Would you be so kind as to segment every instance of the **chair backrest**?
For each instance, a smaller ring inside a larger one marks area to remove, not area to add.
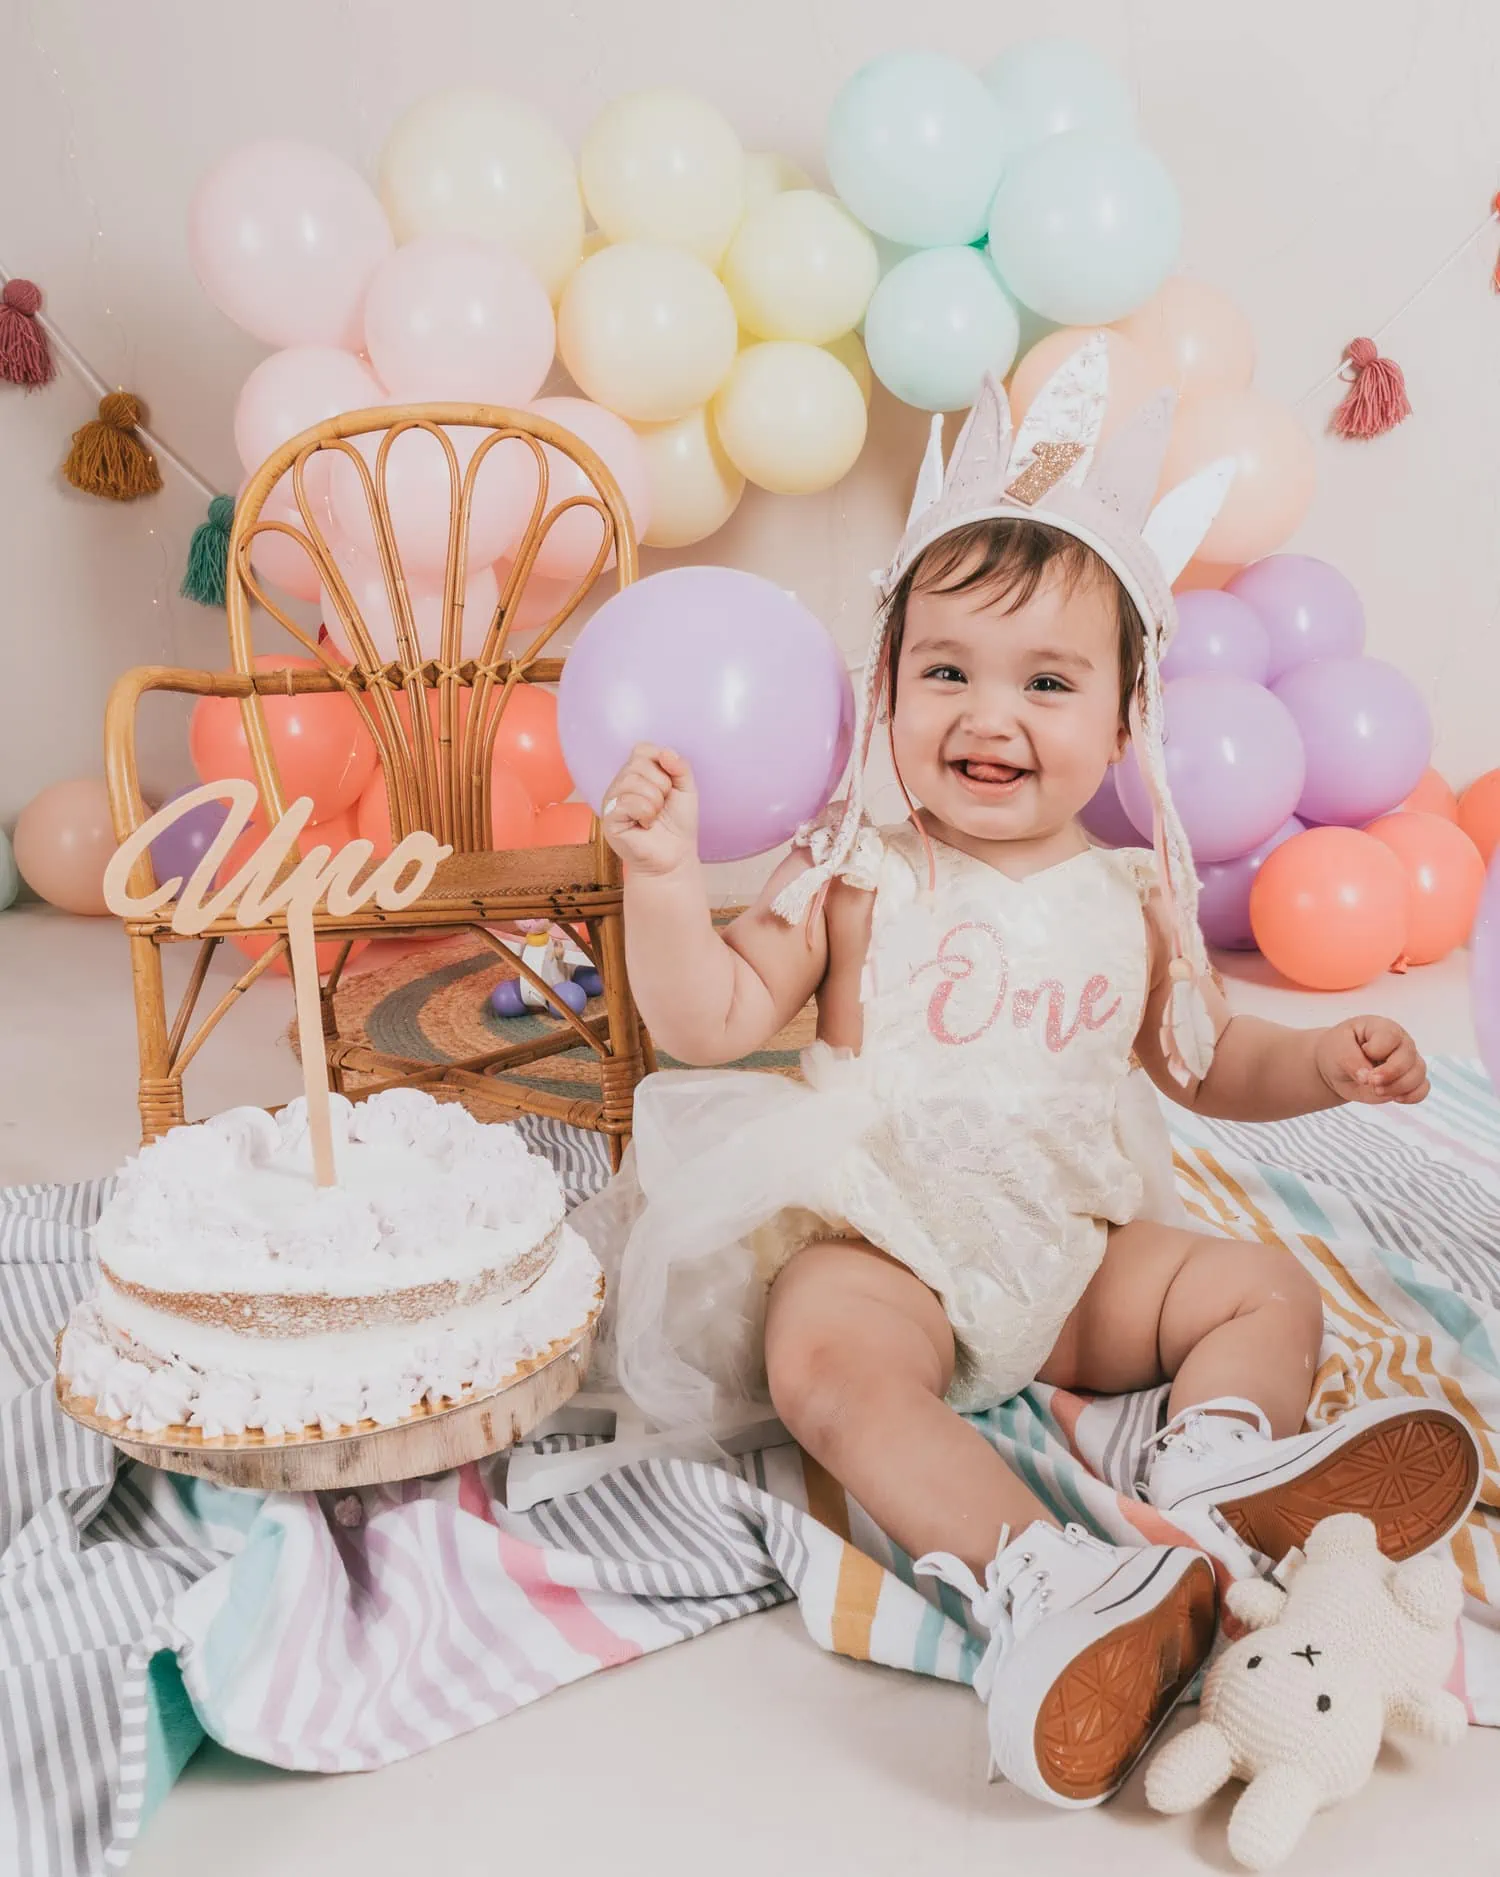
[[[435,404],[360,410],[328,420],[284,444],[252,475],[237,504],[229,548],[226,598],[232,662],[241,675],[256,672],[250,603],[259,603],[327,674],[295,674],[295,689],[343,689],[374,738],[386,784],[394,838],[424,827],[463,854],[491,846],[490,782],[496,734],[517,685],[556,682],[562,661],[542,654],[610,564],[620,588],[636,578],[636,546],[627,505],[611,472],[582,440],[548,420],[524,411],[477,405]],[[411,579],[387,496],[392,447],[404,437],[399,474],[411,476],[415,451],[440,491],[445,458],[448,484],[448,546],[436,625],[431,600],[417,619]],[[526,453],[534,460],[535,492],[525,530],[508,548],[498,600],[482,633],[463,619],[471,513],[480,476],[504,476],[509,490],[531,486]],[[598,515],[600,539],[592,563],[577,579],[547,584],[561,594],[522,648],[512,644],[521,600],[547,537],[572,510]],[[278,536],[301,547],[336,614],[346,658],[332,639],[322,643],[298,622],[253,563],[257,539]],[[368,567],[380,569],[388,615],[377,639],[350,586],[348,550],[335,554],[332,494],[336,476],[340,518],[347,528],[361,492],[370,532],[357,545]],[[287,806],[258,694],[241,701],[260,794],[272,819]],[[545,444],[582,470],[590,492],[553,499]],[[447,428],[460,429],[457,450]]]

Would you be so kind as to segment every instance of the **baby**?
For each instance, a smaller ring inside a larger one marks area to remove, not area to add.
[[[1424,1403],[1379,1403],[1302,1434],[1323,1325],[1318,1286],[1279,1245],[1217,1239],[1178,1222],[1164,1131],[1143,1073],[1169,1098],[1213,1117],[1270,1122],[1351,1101],[1419,1103],[1428,1091],[1423,1059],[1400,1025],[1372,1016],[1305,1033],[1229,1012],[1209,971],[1194,915],[1196,884],[1162,770],[1159,660],[1174,620],[1169,584],[1209,524],[1229,478],[1219,465],[1149,510],[1171,410],[1156,403],[1096,454],[1106,364],[1096,341],[1062,367],[1013,442],[1001,393],[987,385],[943,475],[937,426],[911,519],[884,585],[848,802],[802,835],[753,908],[717,931],[696,852],[696,799],[689,767],[669,749],[637,748],[605,801],[604,833],[624,861],[627,960],[638,1006],[660,1046],[686,1062],[721,1065],[759,1050],[814,996],[820,1040],[804,1060],[805,1082],[727,1072],[655,1076],[639,1090],[636,1167],[642,1201],[622,1257],[618,1329],[621,1382],[658,1423],[706,1423],[763,1377],[785,1426],[926,1572],[961,1588],[991,1638],[978,1675],[997,1769],[1035,1795],[1066,1807],[1095,1803],[1115,1790],[1209,1652],[1217,1604],[1212,1566],[1188,1545],[1116,1547],[1056,1521],[969,1419],[1036,1381],[1109,1394],[1171,1382],[1169,1410],[1143,1489],[1173,1528],[1278,1559],[1325,1513],[1367,1511],[1392,1557],[1432,1545],[1468,1514],[1478,1479],[1473,1439],[1458,1418]],[[1092,848],[1078,814],[1132,744],[1156,808],[1156,852]],[[912,819],[879,833],[861,818],[861,769],[880,700]]]

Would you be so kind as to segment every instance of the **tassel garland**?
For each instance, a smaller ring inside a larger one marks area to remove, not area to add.
[[[37,317],[42,301],[41,292],[33,282],[19,277],[6,282],[0,296],[0,380],[33,389],[51,382],[57,373],[46,334]]]
[[[1334,433],[1346,439],[1369,439],[1387,432],[1411,414],[1402,370],[1393,360],[1380,356],[1372,339],[1360,337],[1345,349],[1345,361],[1352,370],[1354,380],[1348,393],[1333,414],[1330,426]]]
[[[159,491],[163,485],[155,457],[135,432],[143,414],[137,398],[127,392],[114,392],[100,399],[99,415],[76,431],[62,471],[69,483],[82,491],[116,500],[128,500]]]
[[[210,503],[206,519],[196,528],[191,539],[186,568],[180,589],[181,595],[206,606],[221,607],[225,604],[228,548],[235,507],[234,498],[222,494],[214,497]]]

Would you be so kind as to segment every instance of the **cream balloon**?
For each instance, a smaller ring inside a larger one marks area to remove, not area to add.
[[[749,347],[741,353],[713,405],[714,423],[727,456],[749,480],[774,493],[812,493],[832,486],[850,470],[864,445],[867,423],[866,406],[853,375],[823,348],[802,342],[771,341]]]
[[[852,374],[867,407],[872,400],[874,379],[867,352],[859,335],[851,331],[825,344],[823,348]]]
[[[339,569],[375,649],[387,663],[403,656],[382,568],[344,547],[336,553]],[[465,583],[459,659],[478,658],[500,595],[494,571],[488,566],[478,568]],[[409,586],[408,595],[421,656],[433,660],[441,655],[443,595],[429,587],[417,590]],[[354,646],[329,591],[320,589],[321,618],[336,649],[353,662]]]
[[[705,263],[678,248],[653,243],[625,242],[605,248],[579,265],[565,291],[558,311],[558,349],[569,372],[587,397],[633,422],[664,422],[679,418],[711,397],[733,364],[739,335],[733,307],[721,282]]]
[[[1139,409],[1154,392],[1172,382],[1167,362],[1117,331],[1105,329],[1109,394],[1100,437],[1107,437]],[[1092,337],[1092,329],[1066,327],[1050,333],[1034,344],[1017,365],[1010,383],[1009,398],[1014,422],[1019,424],[1040,389],[1061,364]]]
[[[665,548],[684,547],[705,539],[728,521],[743,495],[747,480],[725,454],[707,407],[700,407],[672,422],[635,426],[635,433],[640,446],[648,480],[651,520],[642,537],[646,545]]]
[[[744,151],[730,123],[714,106],[688,92],[665,88],[635,92],[616,99],[599,113],[583,142],[579,167],[587,209],[612,242],[648,241],[684,247],[710,265],[718,264],[744,211]]]
[[[555,302],[580,258],[584,236],[584,214],[573,157],[562,137],[542,115],[513,97],[485,88],[463,88],[430,96],[405,113],[390,134],[379,159],[379,193],[399,242],[427,234],[456,234],[502,241],[533,270]]]
[[[880,276],[876,247],[868,232],[832,197],[807,188],[779,193],[745,215],[725,257],[721,274],[741,325],[760,339],[802,340],[820,346],[854,328],[863,315]]]
[[[783,191],[812,189],[815,185],[811,176],[786,156],[776,153],[746,153],[744,173],[744,215]]]
[[[1114,329],[1157,355],[1168,367],[1172,384],[1183,398],[1209,391],[1242,389],[1250,385],[1256,362],[1256,342],[1248,319],[1227,295],[1206,283],[1185,276],[1171,276],[1138,311],[1115,323]]]

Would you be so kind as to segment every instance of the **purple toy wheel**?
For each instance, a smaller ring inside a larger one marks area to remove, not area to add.
[[[520,980],[516,978],[506,978],[496,985],[488,1000],[491,1011],[502,1018],[515,1018],[525,1014],[526,1007],[523,1000]]]
[[[584,991],[586,998],[591,999],[602,995],[603,986],[601,974],[594,967],[581,967],[573,973],[572,983]]]

